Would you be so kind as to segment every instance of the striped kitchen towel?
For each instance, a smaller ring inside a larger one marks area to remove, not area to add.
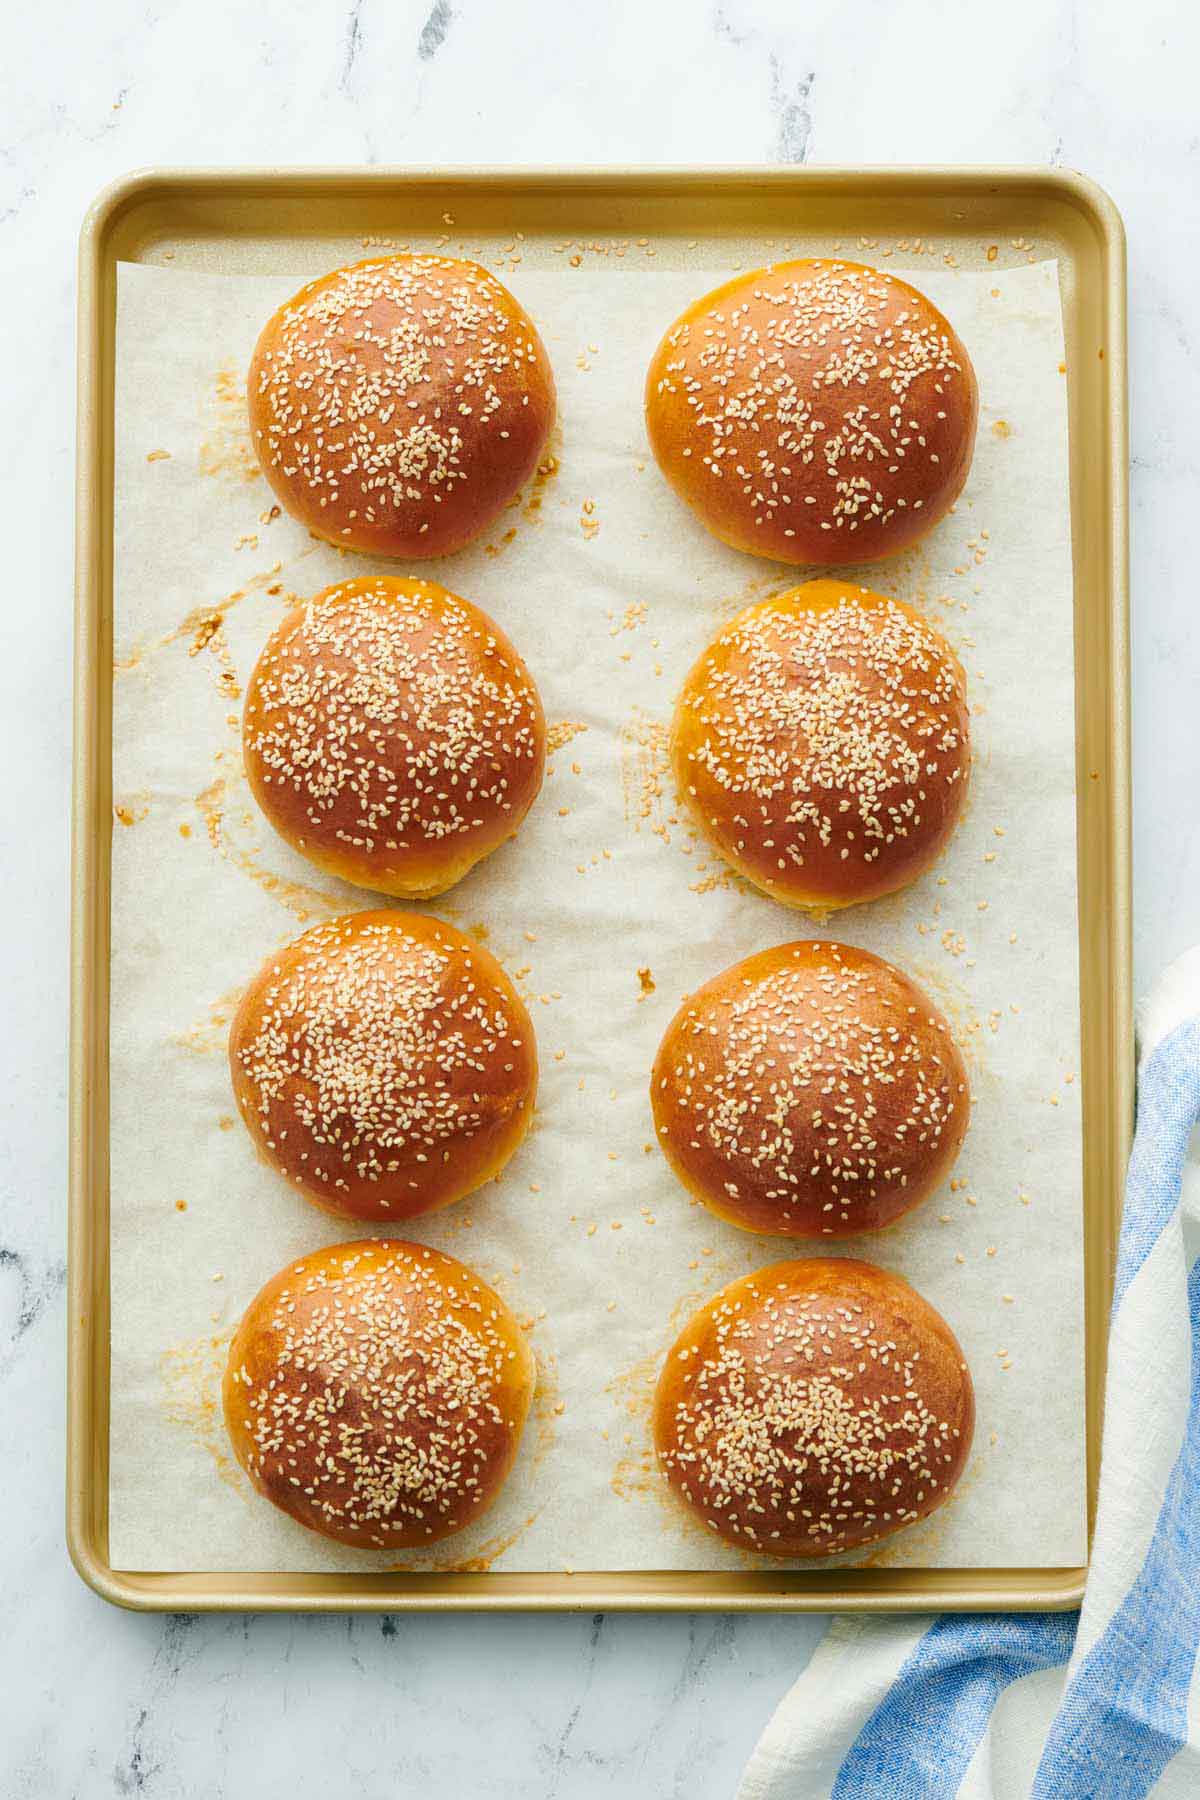
[[[743,1778],[737,1800],[1085,1800],[1200,1800],[1200,1683],[1195,1674],[1200,1631],[1200,1164],[1190,1142],[1200,1115],[1200,947],[1173,964],[1142,1014],[1136,1133],[1128,1174],[1113,1306],[1099,1506],[1090,1576],[1081,1613],[836,1620],[764,1733]]]

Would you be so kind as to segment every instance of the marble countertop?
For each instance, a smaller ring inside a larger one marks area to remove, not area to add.
[[[331,1794],[451,1796],[727,1796],[769,1711],[809,1654],[822,1623],[782,1617],[161,1618],[115,1612],[84,1588],[67,1561],[62,1534],[66,1133],[67,876],[70,721],[75,239],[85,205],[114,175],[152,163],[1054,162],[1081,169],[1108,187],[1127,219],[1131,264],[1136,950],[1139,987],[1200,934],[1200,713],[1188,554],[1198,456],[1183,427],[1200,413],[1192,277],[1200,272],[1200,149],[1193,96],[1200,16],[1169,1],[1012,0],[1000,11],[971,2],[949,17],[939,0],[859,0],[857,7],[764,0],[559,8],[540,0],[308,0],[310,4],[117,0],[89,9],[51,0],[10,20],[0,84],[0,305],[8,375],[2,485],[17,570],[0,618],[0,732],[10,773],[1,795],[6,856],[23,878],[0,889],[6,943],[0,1137],[0,1434],[8,1462],[0,1496],[0,1585],[9,1627],[0,1646],[0,1796]]]

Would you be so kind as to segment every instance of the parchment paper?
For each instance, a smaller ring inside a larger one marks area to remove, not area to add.
[[[915,279],[946,311],[974,357],[983,398],[976,462],[960,506],[915,553],[861,570],[861,580],[918,604],[961,651],[973,703],[976,760],[967,817],[940,866],[903,896],[816,924],[741,886],[682,822],[664,765],[664,731],[682,676],[718,623],[744,604],[807,576],[720,547],[673,498],[648,455],[640,411],[644,368],[664,326],[730,268],[667,269],[641,253],[506,274],[544,332],[560,387],[557,463],[475,548],[422,570],[485,607],[514,639],[539,681],[555,743],[544,793],[517,839],[430,909],[486,939],[530,1000],[543,1066],[536,1128],[497,1184],[406,1232],[469,1261],[528,1322],[542,1383],[518,1464],[499,1504],[475,1529],[402,1566],[553,1570],[753,1567],[687,1518],[665,1494],[649,1453],[648,1402],[664,1350],[702,1297],[749,1268],[797,1254],[857,1253],[904,1274],[944,1313],[963,1342],[978,1390],[976,1447],[954,1500],[872,1559],[916,1566],[1073,1566],[1084,1553],[1084,1434],[1071,580],[1063,329],[1054,263],[971,275],[918,259]],[[337,579],[392,567],[320,546],[272,504],[243,427],[243,375],[260,323],[309,270],[253,278],[130,265],[120,269],[117,372],[112,991],[112,1308],[110,1538],[113,1564],[135,1570],[293,1570],[385,1567],[383,1559],[324,1543],[256,1497],[228,1454],[218,1405],[223,1352],[244,1305],[283,1263],[335,1238],[365,1235],[308,1207],[254,1156],[229,1090],[224,1037],[238,993],[266,955],[318,919],[381,901],[322,877],[275,839],[248,797],[239,756],[240,689],[269,632],[292,601]],[[647,1077],[659,1036],[684,993],[751,950],[809,934],[833,934],[893,958],[941,1002],[967,1051],[975,1097],[973,1123],[952,1183],[892,1232],[833,1247],[752,1238],[692,1207],[653,1145]]]

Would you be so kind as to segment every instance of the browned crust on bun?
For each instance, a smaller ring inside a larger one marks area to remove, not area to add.
[[[943,1318],[902,1279],[866,1262],[834,1258],[780,1262],[729,1284],[694,1315],[667,1355],[654,1398],[654,1434],[659,1463],[673,1491],[718,1537],[739,1548],[787,1558],[823,1557],[869,1545],[927,1516],[948,1498],[967,1463],[974,1426],[974,1388],[960,1346]]]
[[[747,608],[715,636],[689,673],[677,704],[671,734],[672,767],[682,796],[707,837],[740,874],[783,904],[825,911],[876,899],[912,883],[939,856],[958,821],[968,788],[971,762],[969,713],[963,669],[946,639],[905,603],[840,580],[817,580]]]
[[[349,264],[305,285],[266,322],[253,354],[247,386],[251,439],[265,475],[283,507],[316,534],[351,550],[412,559],[442,556],[466,546],[498,516],[535,471],[555,419],[555,387],[547,353],[530,318],[506,287],[478,263],[434,255],[401,254]]]
[[[427,898],[455,885],[475,864],[515,834],[541,788],[547,733],[540,697],[525,663],[497,625],[477,607],[433,582],[376,577],[336,584],[292,609],[270,637],[247,684],[242,745],[250,789],[270,823],[289,844],[326,873],[348,882],[400,897]]]
[[[725,1221],[758,1233],[798,1238],[845,1237],[895,1223],[942,1185],[956,1161],[971,1116],[967,1070],[943,1015],[901,970],[864,950],[830,941],[804,940],[764,951],[733,965],[687,998],[666,1029],[651,1074],[651,1100],[659,1146],[687,1191]]]
[[[451,1203],[495,1176],[527,1135],[538,1081],[534,1032],[527,1010],[495,957],[455,928],[425,915],[369,910],[315,926],[268,959],[243,996],[231,1026],[229,1049],[232,1082],[239,1111],[261,1155],[308,1198],[337,1215],[394,1224]]]
[[[494,1501],[515,1459],[534,1388],[536,1367],[524,1335],[505,1303],[471,1269],[447,1255],[406,1242],[367,1240],[328,1247],[298,1260],[268,1282],[247,1309],[230,1348],[223,1387],[224,1416],[235,1454],[258,1492],[299,1523],[331,1539],[361,1548],[398,1549],[431,1544],[477,1521]]]
[[[653,453],[672,488],[716,537],[742,551],[787,562],[846,565],[893,554],[923,537],[946,513],[964,486],[972,457],[978,414],[977,382],[966,350],[941,312],[907,281],[864,265],[822,258],[779,263],[739,276],[698,300],[671,326],[650,363],[645,390],[646,424]]]

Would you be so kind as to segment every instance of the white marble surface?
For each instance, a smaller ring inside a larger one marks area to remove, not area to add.
[[[721,7],[665,0],[564,7],[537,0],[285,0],[106,0],[102,6],[46,0],[6,12],[0,75],[0,299],[6,378],[0,488],[15,565],[0,619],[0,736],[9,773],[3,792],[4,1025],[0,1030],[0,1435],[0,1585],[8,1627],[0,1644],[0,1797],[249,1794],[401,1796],[729,1796],[756,1733],[816,1639],[815,1622],[775,1618],[168,1619],[118,1614],[85,1591],[67,1562],[61,1532],[64,1300],[66,897],[71,567],[74,247],[80,216],[97,189],[121,171],[158,162],[1060,161],[1097,177],[1123,208],[1130,236],[1133,374],[1135,862],[1138,984],[1200,935],[1200,716],[1191,557],[1197,454],[1187,433],[1200,413],[1193,282],[1200,274],[1200,154],[1194,92],[1200,15],[1174,0],[1019,0],[946,9],[939,0],[729,0]]]

